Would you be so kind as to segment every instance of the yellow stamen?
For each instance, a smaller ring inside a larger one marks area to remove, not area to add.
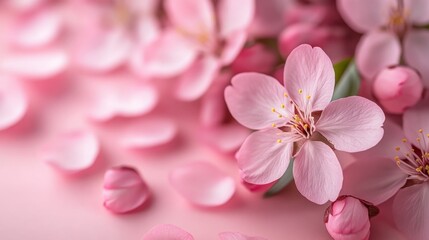
[[[415,169],[417,172],[421,172],[423,168],[421,165],[420,167],[419,167]]]
[[[404,137],[402,140],[403,143],[406,143],[407,141],[406,137],[405,139]]]
[[[272,112],[276,112],[276,109],[274,108],[271,109]]]
[[[306,96],[307,100],[310,100],[312,98],[310,97],[312,96],[308,95]]]
[[[300,88],[298,91],[299,94],[302,94],[303,92],[302,88],[301,90]]]
[[[282,143],[282,141],[283,140],[279,139],[278,138],[277,143]]]
[[[276,124],[274,123],[273,122],[272,127],[276,127]]]
[[[421,133],[424,131],[421,129],[419,129],[418,132]]]
[[[288,95],[287,93],[286,93],[284,93],[284,97],[286,97],[287,99]]]
[[[395,148],[396,151],[400,151],[400,147],[398,146],[396,147]]]
[[[285,108],[285,104],[281,104],[281,108],[285,109],[283,108]]]
[[[281,118],[284,116],[280,114],[279,113],[278,117]]]

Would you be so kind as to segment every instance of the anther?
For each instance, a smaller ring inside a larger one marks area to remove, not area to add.
[[[298,91],[299,94],[302,94],[303,92],[302,88],[301,90],[300,88]]]
[[[406,137],[405,139],[404,137],[402,140],[403,143],[406,143],[407,141]]]
[[[424,131],[421,129],[419,129],[418,132],[421,133]]]
[[[287,93],[286,93],[284,93],[284,97],[286,97],[287,99],[288,95]]]
[[[273,128],[277,126],[276,125],[274,122],[272,125]]]
[[[277,143],[282,143],[282,141],[283,140],[279,139],[278,138]]]
[[[278,117],[281,118],[284,116],[280,114],[279,113]]]
[[[400,147],[398,146],[396,147],[395,148],[396,151],[400,151]]]
[[[285,109],[283,108],[285,108],[285,104],[281,104],[281,108]]]
[[[310,100],[312,98],[310,97],[312,96],[308,95],[306,96],[307,100]]]
[[[274,108],[271,109],[272,112],[276,112],[276,109]]]
[[[421,165],[420,167],[419,167],[415,169],[417,172],[421,172],[423,168]]]

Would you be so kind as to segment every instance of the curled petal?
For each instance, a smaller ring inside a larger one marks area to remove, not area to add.
[[[302,111],[309,112],[323,110],[332,99],[335,81],[335,76],[333,67],[330,59],[323,50],[318,47],[313,48],[309,45],[303,43],[292,51],[286,61],[284,71],[284,84],[290,97]]]
[[[282,136],[283,132],[276,128],[257,131],[251,134],[244,142],[242,146],[236,155],[241,174],[243,180],[249,183],[261,185],[270,183],[278,179],[283,175],[287,168],[292,154],[293,146],[293,136]]]
[[[295,157],[293,170],[293,174],[298,191],[309,200],[317,204],[324,204],[329,200],[334,202],[337,198],[341,189],[343,181],[343,176],[341,167],[335,154],[331,148],[324,143],[317,141],[306,141]]]
[[[190,202],[196,205],[211,207],[222,205],[229,201],[235,192],[236,186],[233,178],[227,175],[211,164],[207,162],[194,162],[175,169],[171,172],[169,177],[171,185],[177,190],[177,192]]]
[[[316,129],[334,145],[335,149],[348,152],[357,152],[366,150],[374,146],[380,141],[383,136],[384,131],[382,127],[385,120],[385,115],[379,106],[370,100],[357,96],[353,96],[336,100],[329,104],[323,112],[320,118],[316,124]]]
[[[178,128],[177,124],[173,121],[169,119],[160,117],[155,117],[147,119],[141,121],[135,126],[131,126],[121,139],[121,145],[128,149],[145,149],[159,146],[164,145],[172,141],[176,137],[178,132]]]
[[[112,168],[107,171],[104,176],[104,185],[103,192],[104,206],[111,211],[115,213],[123,213],[131,211],[137,208],[143,204],[147,201],[150,195],[148,187],[139,174],[134,168],[121,166]]]
[[[2,76],[0,79],[0,130],[6,129],[12,126],[21,120],[24,116],[27,110],[28,106],[28,102],[24,92],[22,88],[19,84],[17,79],[10,79],[7,77]]]
[[[66,52],[58,49],[52,49],[44,51],[31,53],[19,53],[10,55],[5,60],[0,63],[0,69],[1,69],[8,73],[31,80],[41,80],[50,78],[58,75],[66,71],[69,63],[69,60]]]
[[[223,232],[219,234],[219,239],[222,240],[267,240],[267,239],[260,237],[250,237],[238,232]]]
[[[193,236],[189,233],[182,229],[174,225],[168,224],[163,224],[155,226],[151,229],[143,236],[143,240],[194,240]]]
[[[401,52],[401,45],[396,35],[390,32],[384,31],[373,31],[364,35],[360,40],[356,49],[356,64],[360,72],[365,79],[371,80],[384,68],[389,66],[398,64],[400,60]]]
[[[233,117],[241,124],[252,129],[262,129],[271,127],[273,124],[285,122],[285,117],[290,117],[288,112],[292,112],[292,107],[284,96],[285,90],[283,86],[275,79],[269,76],[257,73],[242,73],[235,76],[231,82],[233,86],[228,86],[225,90],[225,97],[226,103]]]
[[[429,208],[428,204],[429,198],[429,185],[427,181],[423,183],[414,185],[400,190],[394,200],[393,205],[393,214],[396,225],[398,229],[411,239],[420,240],[425,240],[429,234],[429,230],[427,226],[429,225]]]
[[[42,154],[42,159],[56,168],[63,171],[72,173],[84,170],[93,165],[99,153],[99,144],[97,138],[94,133],[86,130],[75,130],[77,131],[72,131],[61,134],[54,139],[44,150]]]

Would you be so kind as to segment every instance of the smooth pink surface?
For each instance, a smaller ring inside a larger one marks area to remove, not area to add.
[[[45,141],[65,130],[88,124],[83,107],[88,103],[84,96],[89,92],[87,79],[76,77],[64,83],[69,86],[66,90],[44,91],[35,87],[29,89],[32,105],[32,110],[30,116],[14,127],[0,133],[0,188],[2,192],[0,208],[0,222],[1,238],[12,240],[32,239],[37,240],[82,239],[141,239],[146,232],[155,225],[169,223],[185,229],[197,239],[216,240],[219,232],[236,231],[251,236],[260,236],[271,240],[282,239],[287,236],[293,239],[330,239],[324,227],[323,214],[326,207],[313,204],[302,197],[292,185],[277,197],[267,199],[250,192],[240,185],[236,163],[233,158],[220,155],[208,148],[200,140],[201,132],[191,131],[197,123],[198,110],[193,104],[173,103],[169,100],[162,102],[160,107],[167,114],[176,114],[182,116],[179,124],[181,140],[178,146],[156,154],[126,151],[118,144],[118,133],[131,122],[139,119],[128,120],[120,119],[107,124],[91,124],[100,139],[101,149],[100,158],[93,167],[77,176],[64,176],[34,157]],[[168,173],[177,167],[187,163],[201,160],[201,156],[235,179],[237,186],[236,193],[229,203],[216,209],[202,209],[193,207],[174,191],[168,180]],[[129,165],[135,167],[143,175],[153,194],[153,200],[149,206],[142,211],[126,215],[114,215],[104,209],[101,193],[104,171],[115,165]]]

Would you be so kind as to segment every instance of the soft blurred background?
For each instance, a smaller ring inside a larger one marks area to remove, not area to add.
[[[230,116],[224,101],[223,91],[235,74],[243,72],[261,72],[283,81],[283,65],[288,54],[302,42],[321,47],[335,63],[352,58],[361,35],[350,28],[343,20],[334,1],[326,0],[104,0],[1,0],[0,5],[0,141],[0,238],[9,240],[32,239],[139,239],[153,226],[165,223],[174,224],[192,233],[196,239],[217,239],[217,234],[223,231],[236,231],[269,239],[330,239],[323,222],[325,207],[313,204],[302,197],[292,183],[275,197],[263,198],[264,189],[258,189],[241,183],[233,155],[250,132]],[[151,197],[143,206],[126,214],[115,214],[103,206],[103,180],[105,172],[112,167],[124,165],[135,168],[147,184]],[[374,226],[374,239],[400,239],[394,230],[382,224]],[[195,162],[208,162],[208,168],[221,173],[206,183],[203,174],[194,173]],[[202,193],[184,193],[180,190],[183,185],[196,184],[201,180]],[[188,178],[171,181],[177,171],[184,167],[192,170]],[[233,179],[233,185],[220,186],[218,180]],[[340,157],[345,164],[351,156],[345,155]],[[219,199],[211,202],[206,199]]]

